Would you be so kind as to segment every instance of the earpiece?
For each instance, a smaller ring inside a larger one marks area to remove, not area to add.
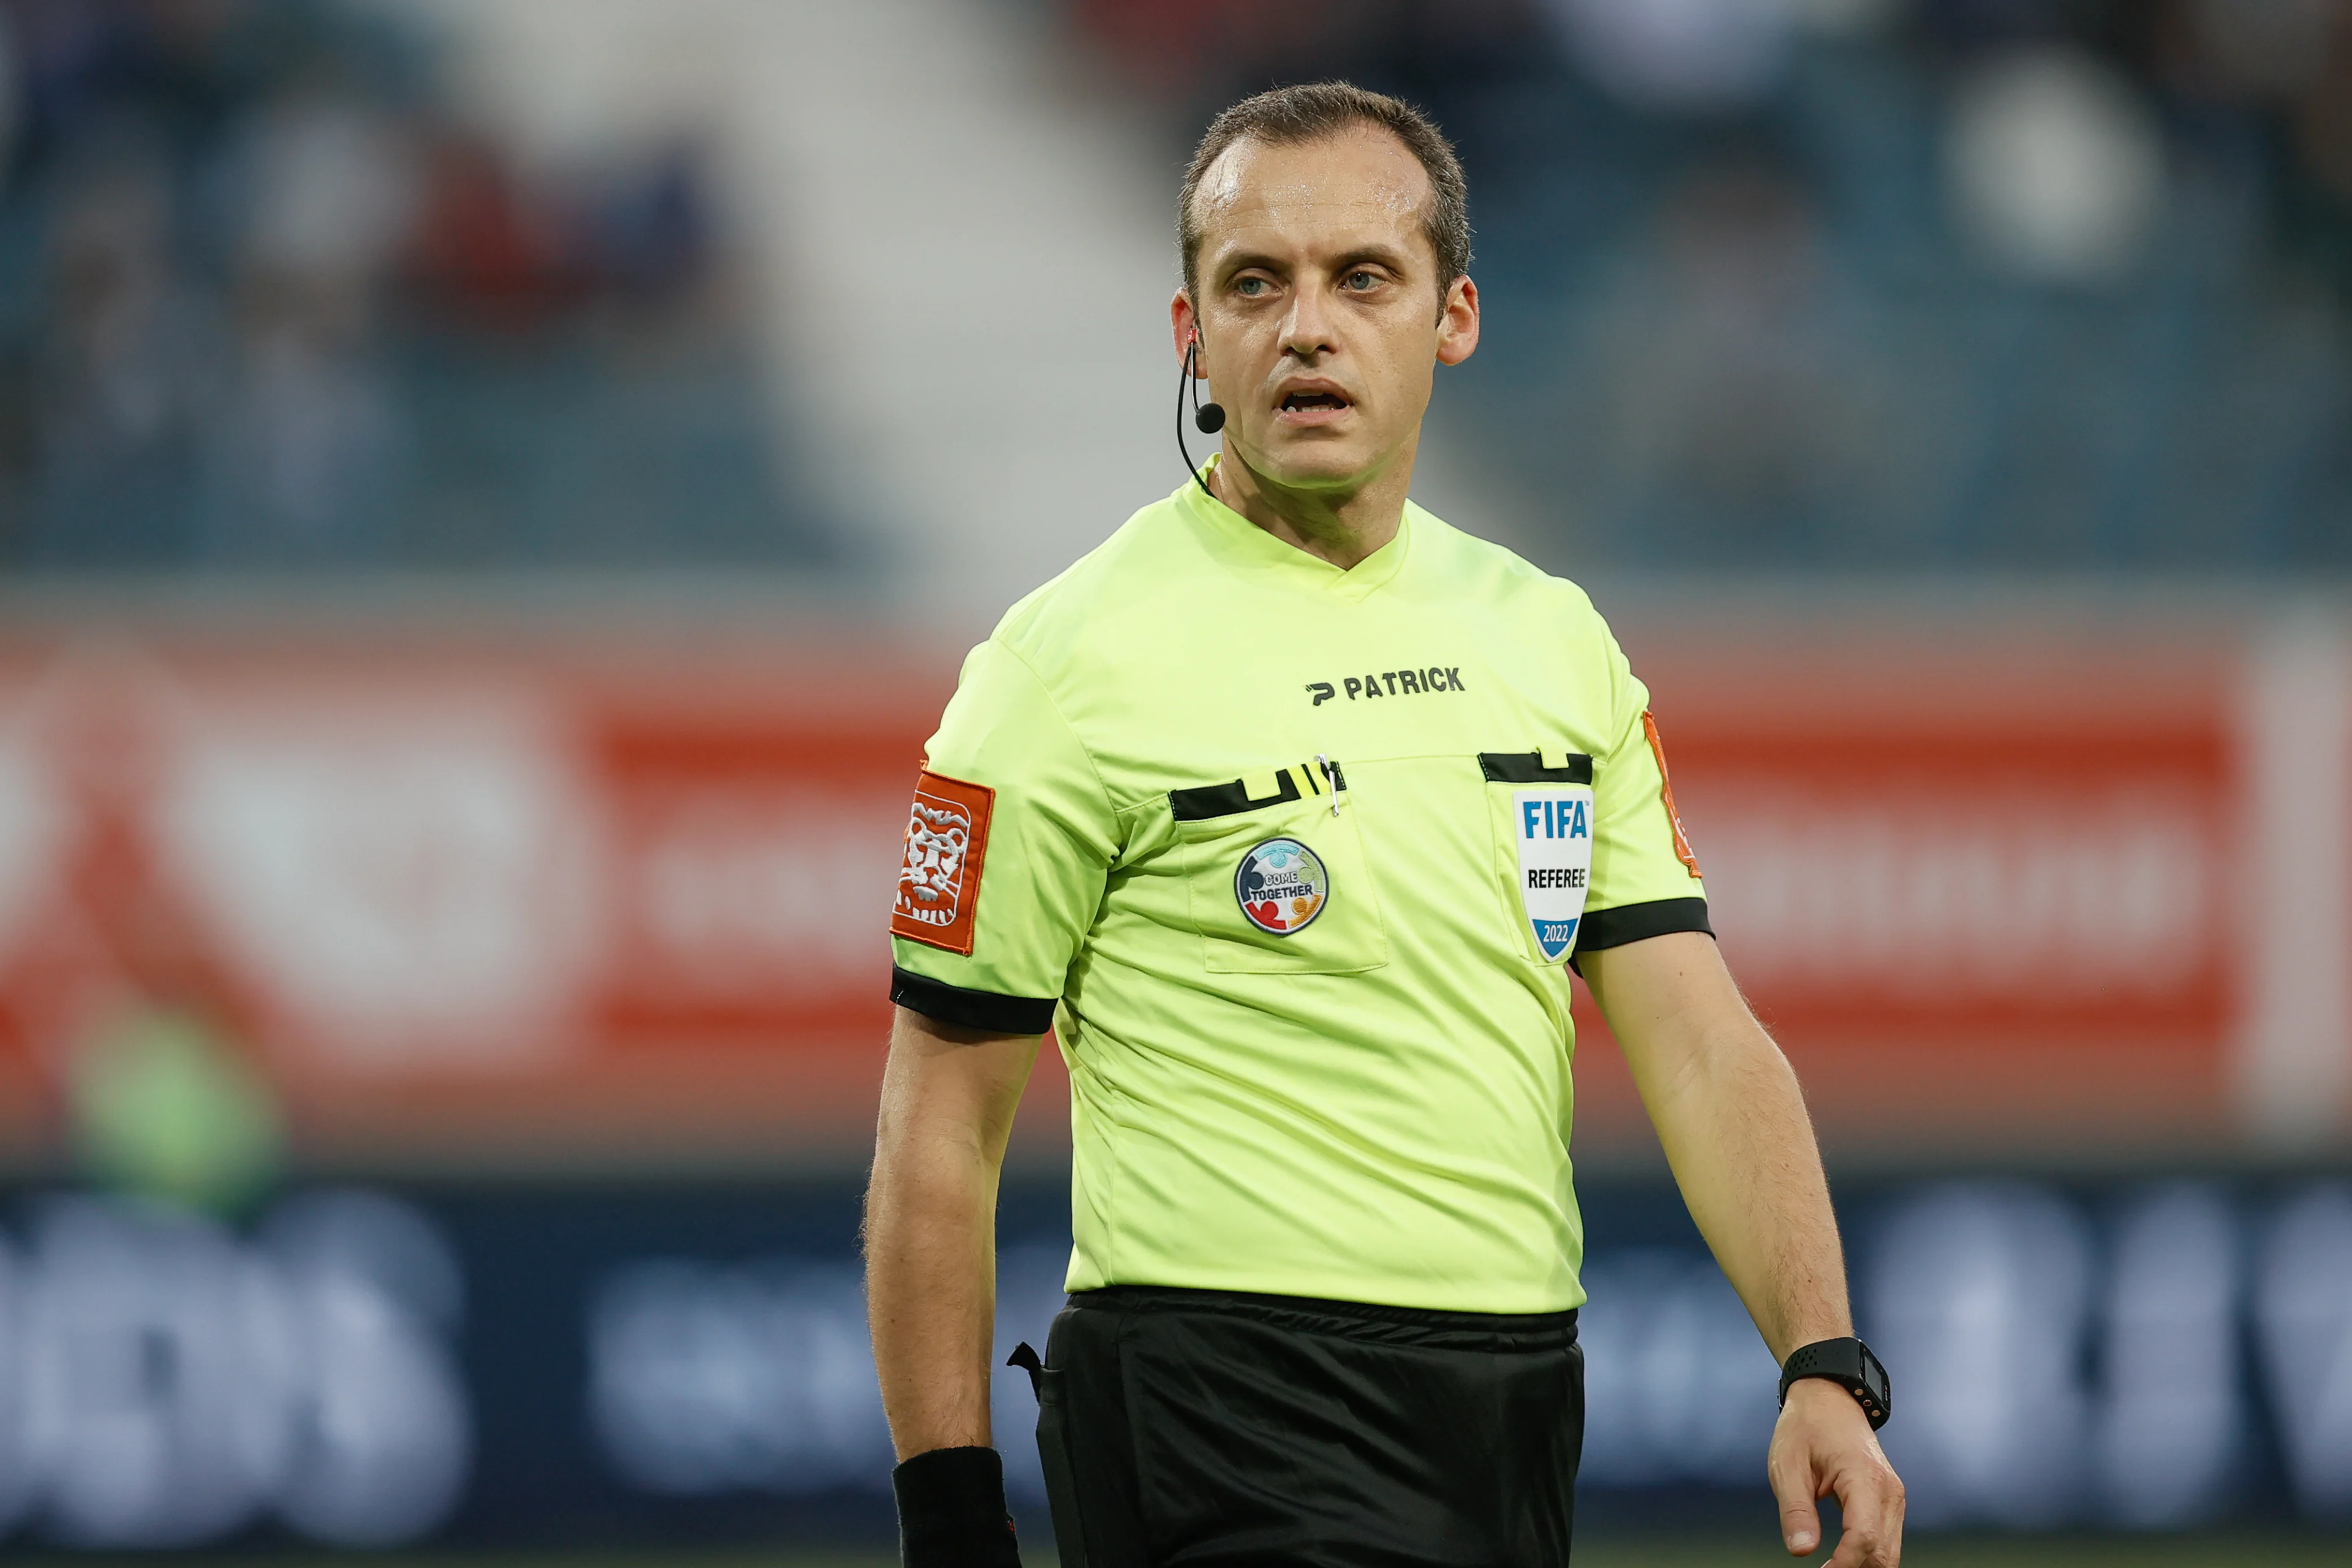
[[[1211,500],[1216,499],[1190,457],[1183,432],[1183,416],[1189,387],[1194,425],[1201,433],[1213,436],[1222,430],[1227,415],[1221,405],[1213,401],[1203,404],[1199,401],[1196,371],[1199,335],[1196,328],[1186,345],[1186,354],[1180,384],[1177,433],[1180,449],[1188,469]]]

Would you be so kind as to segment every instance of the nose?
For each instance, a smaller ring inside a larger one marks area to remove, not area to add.
[[[1328,307],[1319,289],[1297,289],[1284,328],[1282,345],[1285,354],[1308,361],[1331,351],[1334,346],[1330,337]]]

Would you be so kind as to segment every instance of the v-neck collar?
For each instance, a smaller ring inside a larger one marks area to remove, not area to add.
[[[1408,500],[1392,538],[1353,567],[1344,569],[1279,539],[1204,491],[1202,484],[1189,479],[1172,498],[1181,512],[1219,558],[1243,570],[1270,573],[1306,586],[1360,603],[1395,578],[1408,555],[1415,507]],[[1201,469],[1202,479],[1214,469],[1223,456],[1217,453]]]

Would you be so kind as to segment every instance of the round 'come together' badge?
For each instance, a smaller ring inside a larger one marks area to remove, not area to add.
[[[1258,929],[1279,937],[1294,934],[1313,921],[1328,901],[1330,884],[1328,870],[1314,851],[1295,838],[1276,837],[1257,844],[1244,855],[1235,873],[1235,893],[1244,917]]]

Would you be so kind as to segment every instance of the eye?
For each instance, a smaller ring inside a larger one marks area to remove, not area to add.
[[[1267,286],[1265,279],[1252,276],[1241,278],[1234,282],[1234,287],[1235,292],[1244,297],[1255,297],[1262,293]]]
[[[1360,268],[1349,273],[1343,281],[1343,286],[1355,291],[1365,291],[1378,285],[1378,276],[1367,269]]]

